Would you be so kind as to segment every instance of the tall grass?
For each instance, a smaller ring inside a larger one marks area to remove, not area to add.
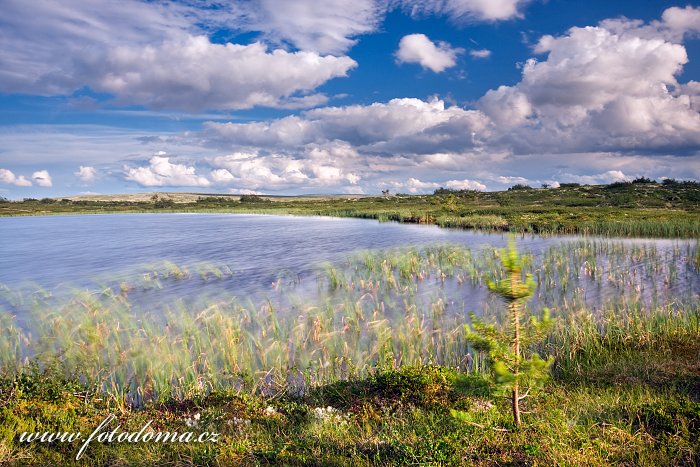
[[[290,289],[282,292],[286,300],[263,300],[224,298],[208,301],[194,308],[179,300],[151,313],[136,313],[132,295],[133,290],[196,277],[219,277],[229,272],[220,268],[200,268],[198,276],[171,263],[158,272],[97,292],[77,292],[59,303],[46,293],[23,294],[4,288],[1,299],[16,315],[0,310],[0,365],[4,371],[20,371],[33,358],[45,364],[57,363],[65,370],[102,389],[117,404],[128,405],[161,398],[182,398],[230,387],[269,394],[292,386],[302,391],[311,386],[371,374],[377,367],[438,364],[466,371],[485,371],[484,357],[467,345],[463,328],[470,310],[498,323],[500,307],[486,298],[483,277],[501,275],[497,250],[489,248],[478,251],[450,245],[376,252],[360,252],[341,264],[326,265],[318,270],[316,291]],[[554,246],[541,257],[531,258],[525,272],[532,272],[538,284],[535,306],[548,305],[559,319],[547,345],[560,371],[576,371],[571,362],[598,361],[609,357],[609,350],[623,346],[633,350],[648,345],[663,345],[664,340],[694,338],[700,335],[697,287],[700,282],[697,243],[688,242],[661,249],[652,243],[627,243],[602,240],[583,240]]]

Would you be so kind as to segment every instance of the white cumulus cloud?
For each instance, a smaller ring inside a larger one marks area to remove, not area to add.
[[[176,41],[145,47],[119,47],[109,51],[106,57],[98,56],[88,65],[88,69],[97,71],[89,82],[97,90],[114,94],[121,104],[139,104],[155,108],[175,108],[193,110],[212,108],[225,109],[242,109],[256,106],[279,107],[303,107],[323,103],[325,99],[318,95],[307,95],[314,89],[332,78],[344,76],[358,64],[349,57],[321,56],[314,52],[288,52],[280,49],[268,51],[266,46],[258,42],[248,45],[226,44],[213,44],[204,36],[189,36]]]
[[[434,72],[439,73],[448,68],[455,66],[457,57],[459,53],[463,52],[463,49],[453,48],[446,42],[433,43],[425,34],[411,34],[405,36],[400,40],[398,49],[395,55],[398,63],[414,63],[419,64],[424,68],[432,70]]]
[[[44,187],[52,187],[52,178],[47,170],[42,170],[33,172],[32,176],[32,180],[39,186]]]
[[[263,189],[281,189],[315,187],[338,187],[356,185],[363,177],[357,172],[364,170],[362,161],[355,150],[345,143],[335,142],[322,145],[311,144],[304,148],[303,152],[296,154],[245,152],[237,152],[213,158],[208,162],[215,168],[210,175],[215,182],[227,185],[234,185],[239,188],[252,190]]]
[[[80,166],[78,171],[74,172],[74,175],[84,183],[91,183],[95,180],[97,175],[97,171],[94,167],[88,166]]]
[[[547,56],[544,60],[529,59],[524,66],[521,81],[514,86],[502,86],[487,93],[479,102],[479,108],[504,129],[504,137],[520,152],[542,150],[573,151],[620,150],[661,148],[679,148],[700,145],[700,120],[690,83],[684,86],[677,79],[688,59],[685,46],[671,41],[657,28],[626,20],[627,27],[621,30],[618,23],[603,22],[600,26],[572,28],[561,37],[543,36],[534,50]]]
[[[445,187],[450,189],[461,190],[475,190],[482,191],[486,189],[486,185],[477,181],[466,179],[462,180],[450,180],[445,183]]]
[[[650,38],[662,38],[668,41],[676,43],[681,43],[684,39],[698,37],[700,34],[700,8],[689,5],[683,8],[679,7],[670,7],[663,12],[660,20],[654,20],[647,24],[639,20],[632,20],[625,18],[608,19],[601,22],[600,26],[613,32],[621,36],[630,35],[635,37]]]
[[[572,182],[586,184],[607,184],[617,182],[633,180],[634,177],[629,176],[619,170],[610,170],[603,173],[588,175],[578,175],[567,173],[562,174],[561,177],[563,182]]]
[[[300,148],[312,143],[321,144],[335,140],[345,142],[360,150],[372,153],[385,153],[406,152],[430,153],[445,149],[463,150],[479,145],[479,140],[489,133],[489,121],[482,112],[464,109],[458,106],[446,106],[444,101],[436,99],[426,101],[410,98],[404,98],[382,103],[318,108],[296,115],[266,122],[238,123],[209,123],[205,125],[204,139],[209,144],[224,149],[234,147],[262,147],[279,149]]]
[[[32,182],[29,180],[27,180],[25,176],[17,176],[11,171],[7,169],[0,169],[0,182],[17,186],[24,187],[28,186],[32,186]]]
[[[148,187],[163,186],[183,186],[206,187],[211,185],[210,181],[206,178],[196,174],[196,170],[194,166],[187,166],[183,164],[175,164],[170,162],[170,158],[163,155],[155,155],[149,159],[149,165],[144,167],[124,167],[127,179],[135,182],[142,186]]]
[[[440,187],[440,184],[434,182],[430,182],[422,181],[414,177],[410,177],[409,179],[404,182],[394,182],[390,183],[398,190],[404,189],[413,194],[418,193],[426,193],[434,190]]]
[[[466,179],[462,180],[449,180],[444,182],[426,181],[421,180],[414,177],[410,177],[404,181],[399,181],[395,180],[379,184],[382,186],[386,186],[391,188],[395,191],[400,191],[404,190],[411,194],[422,193],[427,193],[432,192],[437,189],[443,187],[456,190],[485,190],[486,186],[480,182]]]
[[[264,193],[253,190],[248,189],[244,189],[230,188],[227,192],[231,194],[246,195],[261,195]]]
[[[570,181],[605,183],[642,175],[683,178],[700,176],[700,85],[695,81],[679,82],[688,59],[684,45],[676,40],[695,34],[695,8],[667,9],[660,21],[608,20],[596,26],[574,27],[559,36],[542,36],[534,50],[537,55],[523,64],[521,80],[515,85],[501,86],[486,93],[473,110],[436,99],[425,100],[404,98],[370,104],[317,108],[283,118],[247,123],[208,123],[200,137],[210,149],[253,152],[255,164],[261,164],[280,180],[272,178],[272,186],[312,186],[325,179],[340,191],[351,185],[352,175],[358,176],[357,186],[370,193],[380,188],[423,193],[439,186],[481,189],[487,183],[503,187],[519,183],[535,186]],[[336,159],[332,165],[315,162],[317,170],[308,165],[313,148],[326,148],[330,145],[341,145],[355,153],[353,157]]]
[[[235,180],[235,177],[226,169],[217,169],[211,171],[210,176],[212,181],[218,184],[227,184]]]
[[[84,87],[114,95],[120,104],[191,110],[248,108],[254,106],[285,107],[307,107],[322,104],[327,99],[313,90],[330,79],[345,76],[357,63],[347,56],[322,56],[316,51],[289,52],[281,48],[271,49],[259,42],[247,45],[214,43],[209,39],[207,27],[228,25],[235,28],[243,13],[234,4],[233,11],[218,9],[216,13],[195,3],[96,0],[87,2],[77,0],[24,2],[20,0],[3,1],[3,14],[0,19],[2,53],[0,57],[0,91],[47,95],[66,95]]]

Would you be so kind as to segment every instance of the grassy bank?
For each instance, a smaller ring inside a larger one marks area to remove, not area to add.
[[[545,234],[593,234],[598,235],[696,238],[700,236],[700,184],[693,182],[666,182],[662,184],[645,182],[638,183],[617,183],[609,185],[583,186],[571,184],[556,188],[532,188],[518,187],[500,192],[488,192],[437,190],[433,195],[397,195],[378,197],[291,197],[160,194],[150,199],[135,195],[33,200],[0,202],[0,215],[38,215],[68,213],[138,212],[215,212],[314,215],[364,218],[411,223],[428,223],[448,227],[494,231],[531,232]]]
[[[525,403],[524,426],[518,429],[511,425],[509,403],[493,396],[489,380],[479,373],[466,373],[443,367],[379,367],[368,377],[318,386],[303,395],[284,390],[267,397],[234,391],[217,391],[203,396],[152,403],[138,409],[114,406],[92,387],[55,369],[40,371],[26,367],[19,376],[5,375],[0,380],[0,463],[19,465],[71,465],[81,443],[19,443],[19,432],[67,431],[91,433],[108,414],[115,414],[122,432],[137,432],[150,420],[153,431],[220,433],[218,443],[91,443],[78,465],[478,465],[588,465],[693,466],[700,462],[700,367],[697,322],[691,327],[678,326],[669,334],[660,328],[649,334],[637,334],[633,327],[625,329],[630,339],[611,339],[591,333],[575,352],[557,354],[558,369],[540,396]],[[573,337],[557,334],[568,342],[552,341],[561,348],[571,347]]]

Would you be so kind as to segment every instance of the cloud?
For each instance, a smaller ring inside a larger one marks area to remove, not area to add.
[[[326,97],[313,92],[316,88],[331,79],[344,76],[358,64],[347,56],[322,56],[314,51],[289,52],[280,48],[269,50],[261,41],[246,45],[212,43],[202,25],[206,23],[212,27],[236,19],[235,14],[220,10],[221,20],[209,8],[196,8],[196,3],[184,4],[127,0],[118,3],[102,0],[87,2],[68,0],[59,4],[46,0],[31,3],[9,0],[3,4],[3,16],[0,23],[3,33],[3,53],[0,57],[0,91],[44,95],[67,95],[85,86],[115,96],[118,104],[188,110],[249,108],[255,106],[295,108],[319,105],[326,101]]]
[[[81,0],[67,0],[59,2],[48,0],[39,0],[29,3],[19,0],[4,0],[3,5],[3,14],[0,18],[0,28],[3,32],[3,52],[0,56],[0,82],[4,92],[25,92],[48,95],[69,92],[81,85],[69,72],[80,55],[88,53],[99,56],[110,44],[121,45],[141,45],[185,34],[192,28],[181,7],[159,3],[147,3],[134,0],[115,2],[104,0],[85,2]]]
[[[403,37],[399,43],[399,47],[395,55],[398,63],[415,63],[419,64],[424,68],[432,70],[433,72],[440,73],[446,69],[456,65],[457,55],[463,51],[463,49],[453,48],[446,42],[441,42],[436,45],[425,34],[411,34]]]
[[[684,8],[676,7],[672,7],[665,10],[662,15],[662,20],[660,24],[660,29],[665,29],[671,32],[676,37],[680,37],[681,41],[684,36],[697,37],[700,33],[700,7],[694,8],[688,5]]]
[[[485,137],[489,131],[487,118],[480,111],[466,110],[457,106],[446,106],[444,101],[436,99],[426,101],[410,98],[391,100],[385,103],[318,108],[300,114],[266,122],[238,123],[207,123],[202,137],[206,144],[223,149],[241,147],[258,147],[278,149],[302,148],[309,144],[324,144],[330,141],[343,141],[366,153],[385,154],[400,152],[429,153],[447,149],[462,150],[477,146],[480,138]]]
[[[438,188],[440,188],[440,184],[433,182],[425,182],[413,177],[411,177],[404,181],[393,180],[381,183],[380,186],[387,187],[399,192],[407,192],[412,194],[421,193],[427,193],[433,191]]]
[[[461,190],[477,190],[482,191],[486,189],[486,185],[477,181],[465,179],[463,180],[450,180],[445,183],[445,187],[450,189]]]
[[[37,171],[33,172],[32,176],[32,180],[39,186],[44,187],[52,187],[52,179],[49,173],[45,170],[40,170],[42,171]]]
[[[211,180],[215,183],[220,184],[227,184],[233,182],[236,178],[226,169],[217,169],[211,171],[210,176]]]
[[[97,57],[95,61],[86,65],[87,69],[98,71],[90,81],[94,89],[114,94],[121,104],[139,104],[154,108],[174,108],[192,110],[215,108],[222,109],[242,109],[256,106],[277,107],[300,107],[322,103],[326,100],[318,95],[304,95],[332,78],[344,76],[358,64],[349,57],[320,56],[312,52],[288,52],[279,49],[269,52],[264,44],[258,42],[248,45],[226,44],[213,44],[204,36],[189,36],[183,39],[154,46],[138,47],[121,47],[111,50],[106,58]]]
[[[519,90],[518,87],[501,86],[495,90],[489,90],[479,101],[479,108],[502,129],[506,129],[518,127],[529,124],[529,118],[533,116],[533,106],[526,93]]]
[[[526,178],[519,176],[499,176],[495,178],[496,181],[502,184],[526,184],[531,183],[529,182],[531,181]]]
[[[245,189],[230,188],[227,192],[231,194],[248,195],[261,195],[264,193],[253,190]]]
[[[579,175],[567,173],[561,174],[560,178],[563,183],[572,182],[584,184],[608,184],[616,182],[627,181],[631,180],[636,177],[629,176],[619,170],[610,170],[603,173],[588,175]]]
[[[21,187],[32,186],[32,182],[26,179],[25,176],[17,176],[11,171],[7,169],[0,169],[0,182]]]
[[[545,183],[553,186],[560,181],[605,183],[638,176],[696,178],[700,175],[700,87],[696,81],[678,82],[688,57],[684,46],[670,39],[694,34],[694,9],[684,9],[688,22],[675,17],[678,12],[670,8],[659,21],[647,23],[633,20],[604,21],[597,26],[572,28],[560,36],[542,36],[533,51],[538,55],[524,63],[519,83],[490,90],[476,104],[476,110],[445,104],[443,100],[397,99],[365,105],[314,108],[288,117],[261,122],[206,124],[200,140],[213,150],[246,151],[255,154],[256,164],[262,164],[281,179],[269,179],[274,187],[310,186],[315,175],[307,164],[312,149],[342,144],[356,154],[341,166],[343,174],[358,175],[357,185],[369,192],[381,187],[420,193],[438,186],[482,189],[523,183],[535,186]],[[318,171],[329,180],[340,177],[338,171]],[[334,185],[339,190],[351,185],[346,177],[342,184]],[[285,163],[296,169],[284,172]],[[264,187],[265,180],[259,180],[258,187]]]
[[[235,17],[239,28],[261,32],[266,39],[278,44],[290,43],[299,49],[338,55],[346,52],[356,44],[358,36],[377,32],[387,12],[400,8],[414,16],[438,15],[447,16],[457,21],[495,21],[520,17],[519,7],[526,4],[529,0],[359,0],[352,1],[342,0],[296,0],[292,2],[284,2],[277,0],[239,1],[231,13]]]
[[[606,183],[617,180],[614,175],[624,174],[625,179],[633,179],[641,176],[645,176],[658,179],[663,176],[682,179],[692,178],[700,180],[700,152],[693,155],[677,155],[649,152],[638,153],[630,152],[617,152],[552,153],[544,154],[511,155],[501,163],[494,165],[503,174],[526,177],[532,181],[557,180],[561,182],[571,182],[586,183],[573,177],[591,177],[591,183]]]
[[[144,187],[167,186],[182,186],[205,187],[210,186],[211,182],[207,178],[197,175],[195,167],[181,164],[174,164],[170,162],[170,158],[161,154],[152,156],[149,162],[149,166],[143,167],[123,167],[126,174],[126,180],[130,180],[135,182]]]
[[[210,173],[213,181],[225,185],[235,185],[239,188],[254,190],[260,189],[277,190],[295,188],[333,187],[338,189],[344,186],[356,185],[362,178],[356,171],[363,170],[361,161],[356,151],[347,144],[337,142],[324,145],[308,145],[302,154],[291,154],[248,152],[236,152],[223,156],[219,156],[209,160],[210,166],[217,168]]]
[[[80,166],[78,171],[73,174],[84,183],[93,183],[97,175],[97,172],[95,168],[90,166]]]
[[[492,51],[488,49],[479,49],[477,50],[470,50],[469,53],[473,58],[487,58],[491,56],[492,55]]]
[[[296,0],[292,2],[273,0],[262,0],[251,2],[242,2],[239,13],[243,19],[244,27],[250,30],[261,31],[266,38],[282,44],[289,43],[302,50],[308,50],[321,53],[340,54],[345,52],[356,43],[355,37],[376,31],[382,21],[386,8],[381,2],[370,0],[325,0],[321,2],[314,0]]]
[[[688,96],[690,107],[697,112],[700,112],[700,82],[694,81],[690,81],[684,84],[680,84],[676,89],[675,95],[680,96]]]
[[[346,76],[358,63],[344,54],[356,43],[357,37],[378,31],[387,12],[397,8],[409,9],[413,14],[447,15],[456,19],[495,20],[519,16],[518,7],[525,2],[514,0],[458,0],[403,2],[395,0],[341,0],[280,2],[276,0],[243,1],[227,3],[203,1],[168,2],[91,0],[38,1],[5,0],[0,24],[3,35],[3,52],[0,56],[0,92],[50,96],[71,94],[85,87],[114,96],[118,105],[136,105],[160,109],[200,110],[213,109],[243,109],[259,106],[278,108],[301,108],[322,105],[328,100],[317,88],[332,79]],[[417,63],[436,72],[454,66],[458,50],[444,43],[434,44],[425,36],[406,37],[399,54],[400,60]],[[211,39],[214,34],[226,30],[233,32],[251,31],[259,41],[251,44],[217,43]],[[84,97],[76,97],[75,102],[94,106],[96,102]],[[290,44],[297,50],[288,50]]]
[[[404,2],[393,0],[342,0],[281,2],[274,0],[246,1],[227,3],[203,1],[168,2],[92,0],[37,1],[5,0],[0,24],[3,35],[3,53],[0,57],[0,92],[50,96],[69,95],[84,88],[114,96],[116,105],[134,105],[160,109],[198,110],[215,109],[245,109],[257,106],[295,109],[323,105],[328,98],[315,90],[330,80],[346,76],[358,64],[345,54],[356,42],[358,36],[377,32],[388,11],[398,8],[410,9],[413,14],[447,15],[456,19],[495,20],[519,16],[518,7],[525,2],[514,0],[457,0]],[[407,36],[398,56],[401,61],[415,62],[437,73],[454,65],[459,50],[443,43],[434,44],[425,36]],[[251,31],[259,41],[251,44],[217,43],[210,38],[224,30],[235,32]],[[84,97],[76,97],[75,102],[94,106],[96,102]],[[287,50],[290,44],[298,50]]]
[[[601,22],[600,26],[615,33],[620,36],[624,36],[629,35],[633,37],[639,37],[647,39],[652,38],[662,38],[667,41],[675,43],[681,43],[685,39],[694,38],[700,36],[700,7],[696,7],[686,6],[685,8],[675,7],[671,7],[665,10],[662,14],[661,20],[654,20],[647,24],[639,20],[633,20],[626,18],[607,19]]]
[[[110,169],[120,169],[125,159],[144,160],[159,151],[184,154],[194,158],[199,158],[212,155],[212,151],[202,147],[198,141],[189,142],[183,141],[173,133],[160,133],[144,136],[144,130],[98,125],[69,124],[64,125],[15,125],[4,127],[0,141],[0,152],[3,158],[14,161],[20,160],[24,163],[39,167],[55,163],[59,160],[69,166],[93,166],[98,163],[106,171]]]
[[[561,37],[543,36],[535,47],[535,52],[547,55],[545,60],[530,59],[524,64],[521,82],[513,86],[502,86],[487,93],[479,102],[478,107],[504,130],[502,142],[512,145],[516,152],[547,151],[571,152],[584,151],[652,150],[695,147],[700,146],[700,121],[693,86],[679,84],[677,79],[688,59],[684,46],[668,40],[662,32],[641,23],[625,20],[627,26],[603,22],[600,26],[571,29]]]
[[[429,192],[441,186],[454,189],[489,189],[521,183],[536,184],[589,180],[597,184],[635,176],[700,178],[700,83],[679,81],[688,58],[682,41],[698,34],[695,8],[669,8],[658,21],[606,20],[596,26],[573,28],[558,36],[543,36],[524,65],[520,81],[488,92],[471,108],[437,99],[400,98],[371,104],[319,107],[294,113],[285,117],[234,123],[206,122],[202,132],[145,134],[142,131],[80,125],[13,127],[0,140],[0,151],[8,158],[42,166],[62,156],[72,167],[99,165],[105,174],[123,169],[123,177],[142,186],[214,186],[217,190],[280,192],[377,192],[383,187],[394,191]],[[252,28],[262,17],[279,23],[251,37],[257,41],[247,45],[214,43],[195,18],[206,13],[202,2],[123,2],[127,14],[115,13],[113,25],[105,15],[116,8],[110,3],[37,2],[37,24],[46,26],[57,38],[25,19],[0,18],[4,30],[13,31],[22,41],[6,35],[7,53],[0,55],[0,89],[27,86],[32,92],[65,93],[87,84],[115,96],[117,103],[198,110],[199,107],[244,108],[252,106],[303,108],[325,105],[327,97],[317,91],[322,84],[346,74],[357,64],[348,57],[323,56],[323,52],[344,53],[361,34],[372,33],[376,16],[399,3],[386,3],[364,17],[362,11],[370,4],[363,2],[324,2],[318,17],[338,20],[337,34],[300,7],[272,17],[269,12],[251,13],[252,4],[272,5],[265,2],[236,2],[213,10],[222,16],[216,24],[236,24],[236,32]],[[456,20],[494,20],[518,17],[525,2],[412,1],[414,15],[446,15]],[[429,47],[415,51],[414,62],[432,70],[447,70],[450,60],[429,61],[447,50],[458,52],[447,44],[435,44],[422,34]],[[0,180],[8,184],[32,183],[22,176],[0,172]],[[166,153],[186,155],[188,163],[167,156]],[[26,30],[4,28],[25,21]],[[6,0],[14,12],[22,3]],[[143,14],[128,25],[127,16]]]
[[[445,15],[456,21],[472,21],[476,20],[485,21],[489,21],[506,20],[521,17],[520,7],[529,3],[529,0],[401,0],[404,9],[408,10],[413,15]]]
[[[457,190],[485,190],[486,186],[479,182],[467,179],[461,180],[450,180],[442,182],[432,181],[424,181],[414,177],[410,177],[404,181],[394,180],[377,183],[381,187],[388,187],[396,191],[406,191],[413,194],[420,193],[428,193],[442,187]]]
[[[220,183],[238,183],[246,188],[253,189],[264,187],[271,187],[286,186],[291,182],[280,174],[289,173],[285,170],[292,165],[292,160],[283,156],[264,156],[260,157],[255,153],[235,153],[214,158],[211,162],[212,166],[221,168],[226,171],[217,172],[217,177]]]

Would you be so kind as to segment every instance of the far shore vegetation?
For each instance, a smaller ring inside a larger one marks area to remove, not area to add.
[[[132,195],[92,195],[63,198],[25,199],[21,201],[0,200],[0,216],[37,215],[79,213],[156,212],[248,213],[307,215],[364,218],[396,222],[436,224],[443,227],[542,234],[570,234],[683,238],[700,237],[700,182],[668,179],[658,182],[641,176],[635,180],[604,185],[582,185],[567,182],[556,188],[547,186],[533,187],[519,184],[500,192],[440,189],[429,195],[392,194],[386,191],[380,196],[349,195],[335,196],[289,196],[200,194],[196,193],[163,193]]]

